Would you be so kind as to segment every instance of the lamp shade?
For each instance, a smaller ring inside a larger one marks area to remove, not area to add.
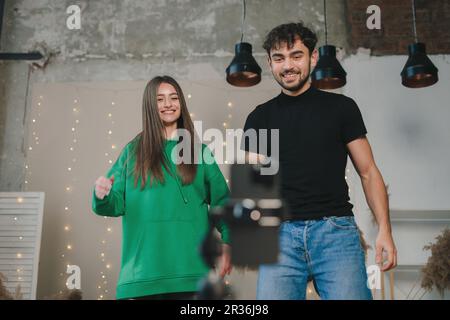
[[[317,64],[312,74],[312,85],[317,88],[322,89],[334,89],[342,87],[346,84],[346,73],[339,62],[336,57],[336,47],[331,45],[326,45],[319,48],[319,59]]]
[[[424,43],[416,42],[408,46],[409,56],[407,61],[401,73],[402,80],[402,84],[407,87],[412,88],[420,88],[430,86],[434,84],[438,81],[438,70],[431,61],[428,57],[426,53],[426,47]]]
[[[241,42],[235,45],[235,56],[226,70],[227,77],[226,78],[227,82],[234,86],[243,87],[248,87],[253,86],[257,84],[261,81],[261,69],[252,55],[252,48],[251,44],[245,42]]]

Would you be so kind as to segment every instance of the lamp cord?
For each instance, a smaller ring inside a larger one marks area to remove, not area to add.
[[[415,0],[412,0],[412,4],[413,20],[413,27],[414,37],[416,44],[418,41],[417,33],[416,22],[416,13]]]
[[[242,42],[243,42],[244,34],[244,26],[246,15],[246,2],[247,1],[243,0],[243,11],[242,24],[241,41]]]
[[[325,45],[327,45],[328,41],[327,23],[326,0],[323,1],[324,11],[324,16],[325,32]]]

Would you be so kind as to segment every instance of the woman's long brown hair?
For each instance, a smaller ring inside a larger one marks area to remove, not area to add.
[[[136,137],[136,144],[135,187],[137,186],[139,178],[141,176],[141,191],[145,186],[149,174],[150,176],[150,186],[155,180],[164,184],[163,166],[170,174],[179,174],[183,184],[189,184],[194,180],[197,169],[194,150],[195,137],[194,126],[187,108],[185,99],[181,88],[177,82],[171,76],[157,76],[148,82],[144,91],[143,97],[142,112],[143,130]],[[189,164],[183,163],[176,165],[177,172],[173,173],[169,170],[168,165],[169,160],[164,153],[165,138],[165,129],[164,124],[160,117],[157,102],[157,96],[158,88],[163,82],[172,85],[176,90],[178,97],[181,111],[179,119],[177,121],[177,129],[185,129],[189,132],[191,139],[191,160]]]

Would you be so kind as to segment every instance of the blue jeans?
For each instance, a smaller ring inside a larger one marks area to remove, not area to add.
[[[365,265],[365,254],[360,239],[359,231],[353,216],[346,216],[342,217],[328,217],[318,220],[297,220],[283,222],[280,226],[280,252],[277,264],[265,265],[260,265],[257,287],[257,299],[272,300],[305,300],[307,283],[311,279],[321,299],[334,300],[346,299],[353,300],[372,300],[372,295],[367,285],[367,275]]]

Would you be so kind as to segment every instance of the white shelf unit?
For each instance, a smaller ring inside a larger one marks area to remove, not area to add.
[[[443,223],[450,223],[450,210],[415,210],[391,209],[390,214],[391,222],[422,222]]]

